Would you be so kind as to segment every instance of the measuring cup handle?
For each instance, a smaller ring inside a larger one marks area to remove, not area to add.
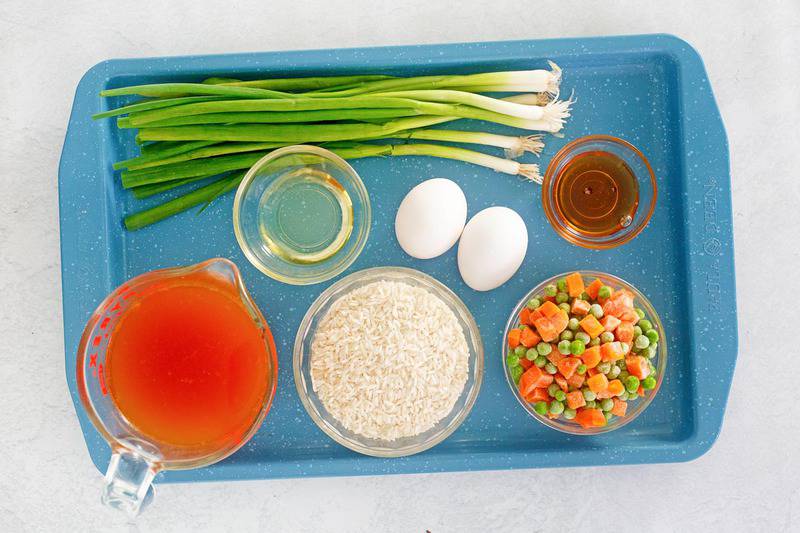
[[[159,469],[157,465],[151,463],[135,452],[125,449],[120,449],[113,452],[105,478],[105,485],[102,493],[101,500],[107,506],[121,510],[134,517],[152,501],[154,492],[152,482]]]

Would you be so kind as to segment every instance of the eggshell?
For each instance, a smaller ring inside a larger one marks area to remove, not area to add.
[[[467,203],[464,193],[456,183],[448,179],[434,178],[423,182],[414,187],[405,197],[398,208],[395,221],[395,231],[398,242],[404,251],[413,257],[421,259],[429,259],[443,254],[455,244],[462,232],[466,221],[467,211]]]
[[[458,249],[458,267],[464,282],[473,289],[479,291],[487,291],[498,287],[510,279],[522,264],[527,250],[528,238],[526,226],[519,214],[507,207],[491,207],[481,211],[471,218],[463,230]]]

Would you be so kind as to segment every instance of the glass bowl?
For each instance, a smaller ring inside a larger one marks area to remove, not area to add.
[[[360,177],[346,161],[332,152],[316,146],[296,145],[275,150],[256,162],[245,175],[237,190],[233,207],[233,226],[238,243],[248,260],[263,273],[279,281],[296,285],[314,284],[327,280],[341,273],[352,264],[364,248],[369,234],[372,213],[368,193]]]
[[[564,146],[552,159],[546,170],[542,185],[542,196],[543,208],[548,220],[558,234],[569,242],[591,249],[607,249],[622,245],[637,236],[648,223],[654,211],[657,197],[657,187],[655,175],[647,159],[636,147],[624,140],[612,136],[602,135],[590,135],[573,141]],[[631,217],[626,217],[626,225],[620,225],[620,229],[610,233],[590,233],[582,231],[566,218],[557,199],[557,188],[564,171],[575,158],[588,152],[607,152],[619,157],[635,176],[638,189],[638,196],[635,211]]]
[[[644,310],[653,327],[660,334],[655,358],[650,361],[654,363],[656,371],[656,387],[634,402],[629,402],[625,417],[614,417],[605,426],[584,428],[573,420],[560,419],[551,419],[535,412],[533,405],[522,397],[514,381],[507,363],[509,347],[507,340],[509,331],[517,325],[519,314],[530,299],[542,295],[545,287],[573,272],[566,272],[544,280],[522,298],[515,307],[508,320],[503,337],[502,360],[507,383],[520,404],[530,416],[547,426],[566,433],[577,435],[595,435],[619,429],[636,419],[652,402],[661,386],[667,365],[667,342],[662,323],[655,309],[648,299],[632,285],[624,280],[610,274],[595,271],[579,270],[585,281],[600,279],[604,284],[616,289],[625,288],[635,295],[634,305]]]
[[[322,292],[308,310],[299,327],[294,345],[293,368],[296,387],[302,403],[313,420],[323,432],[340,444],[356,452],[377,457],[401,457],[421,452],[436,445],[455,431],[468,415],[477,397],[481,385],[484,369],[484,350],[477,324],[464,303],[447,287],[432,277],[413,269],[398,267],[378,267],[358,271],[341,279]],[[328,412],[312,387],[310,363],[310,349],[313,338],[321,320],[334,302],[351,291],[368,284],[383,280],[401,282],[423,288],[438,297],[452,310],[462,328],[469,349],[468,376],[463,390],[449,414],[430,429],[418,435],[389,441],[369,438],[346,429]]]

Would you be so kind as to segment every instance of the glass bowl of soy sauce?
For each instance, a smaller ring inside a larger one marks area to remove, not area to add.
[[[656,178],[652,168],[645,156],[634,146],[625,140],[606,135],[590,135],[571,142],[562,148],[554,157],[547,168],[543,182],[542,199],[544,211],[550,223],[559,235],[574,244],[593,249],[607,249],[622,245],[637,236],[648,223],[655,209],[657,194]]]
[[[238,187],[233,208],[233,226],[238,243],[248,260],[263,273],[281,282],[297,285],[307,285],[325,281],[341,273],[353,263],[363,249],[368,238],[372,215],[368,192],[355,170],[343,159],[329,150],[309,145],[296,145],[281,148],[269,153],[251,167]]]

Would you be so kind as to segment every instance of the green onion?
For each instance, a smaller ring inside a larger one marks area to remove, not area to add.
[[[226,78],[208,78],[202,82],[206,83],[243,87],[250,87],[282,91],[316,90],[333,88],[348,85],[355,85],[367,82],[371,82],[393,78],[391,76],[379,75],[355,75],[350,76],[309,77],[301,78],[286,78],[266,79],[245,81]]]

